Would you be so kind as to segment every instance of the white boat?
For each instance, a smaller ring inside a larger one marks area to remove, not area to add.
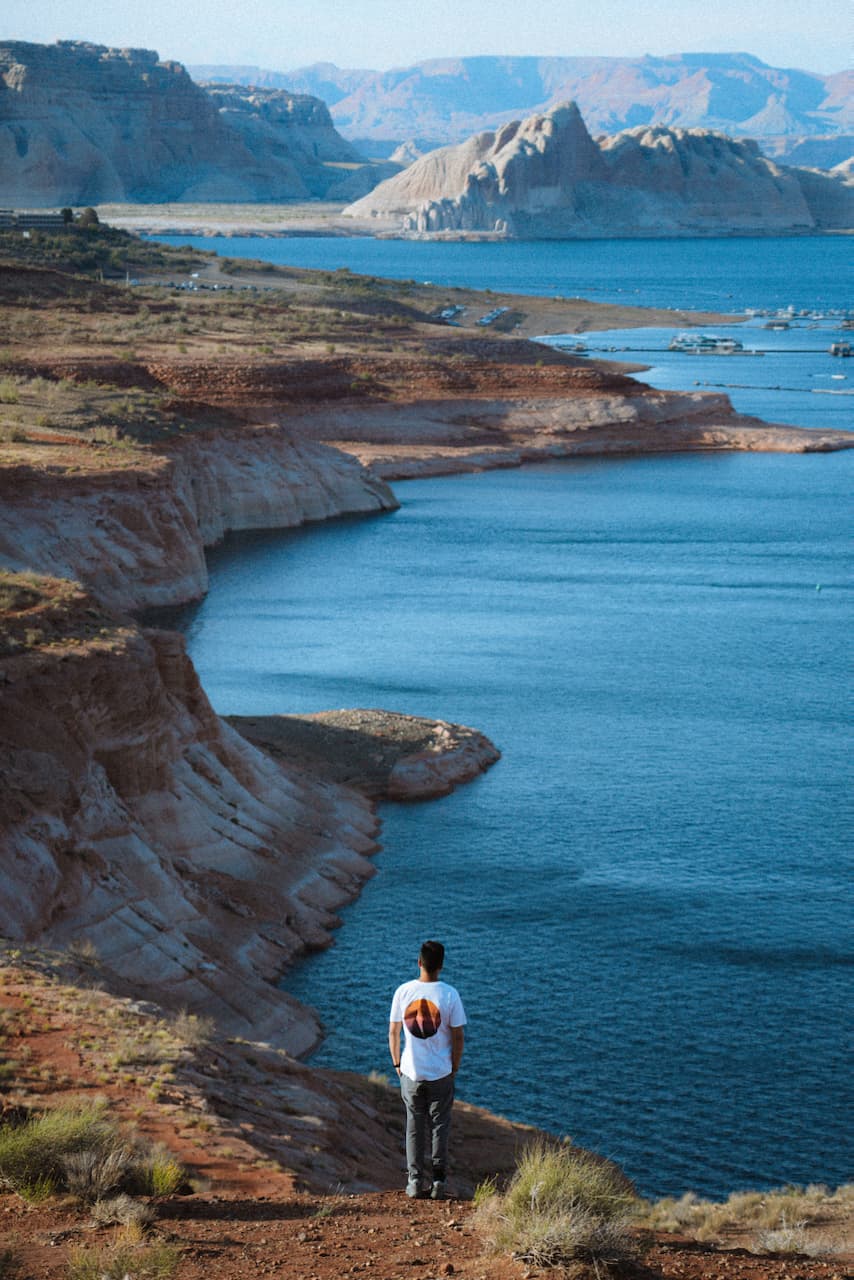
[[[691,354],[733,354],[743,352],[744,348],[742,343],[731,337],[722,337],[714,335],[682,333],[675,336],[669,344],[668,350]]]

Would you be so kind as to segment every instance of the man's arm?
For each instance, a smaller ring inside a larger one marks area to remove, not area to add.
[[[400,1076],[400,1058],[401,1054],[400,1043],[402,1022],[396,1022],[392,1021],[389,1025],[389,1030],[388,1041],[392,1062]]]
[[[463,1052],[465,1036],[463,1025],[456,1027],[451,1027],[452,1067],[452,1073],[456,1074],[459,1068]]]

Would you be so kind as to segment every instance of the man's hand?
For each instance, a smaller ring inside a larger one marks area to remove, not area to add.
[[[401,1056],[400,1042],[401,1038],[402,1022],[390,1022],[389,1027],[388,1041],[392,1062],[399,1076],[401,1072],[400,1064]]]
[[[459,1069],[464,1047],[465,1034],[463,1025],[458,1027],[451,1027],[452,1067],[452,1074],[456,1075]]]

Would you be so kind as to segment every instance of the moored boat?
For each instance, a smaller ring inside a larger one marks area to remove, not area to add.
[[[714,335],[681,333],[675,336],[669,344],[668,350],[692,354],[733,354],[743,352],[743,344],[734,338]]]

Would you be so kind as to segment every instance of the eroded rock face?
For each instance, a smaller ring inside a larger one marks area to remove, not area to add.
[[[0,563],[13,570],[33,570],[81,580],[96,589],[100,599],[117,608],[135,609],[174,604],[201,597],[208,587],[204,547],[218,542],[229,530],[292,527],[342,514],[389,510],[399,505],[387,485],[373,477],[351,457],[325,445],[293,441],[278,428],[258,428],[190,440],[170,453],[138,467],[78,474],[7,467],[0,477]]]
[[[357,153],[336,132],[326,107],[318,99],[273,90],[219,89],[212,96],[196,84],[178,62],[160,61],[155,51],[110,48],[81,42],[63,41],[51,46],[12,41],[0,44],[0,172],[3,176],[3,202],[12,205],[96,204],[107,201],[235,200],[288,199],[323,194],[341,175],[325,166],[327,161],[353,161]]]
[[[308,1049],[320,1034],[315,1016],[274,988],[273,981],[297,953],[326,943],[337,906],[352,897],[370,872],[375,820],[367,802],[355,792],[282,768],[214,715],[177,633],[148,631],[117,623],[92,640],[45,645],[3,660],[0,678],[0,879],[0,935],[61,948],[76,941],[94,944],[111,986],[167,1005],[213,1014],[224,1029],[274,1041],[297,1054]]]
[[[555,238],[612,235],[694,234],[704,232],[810,230],[854,224],[854,182],[844,176],[782,168],[761,155],[755,143],[704,130],[640,127],[594,142],[575,103],[569,103],[425,156],[344,211],[355,218],[370,216],[410,234],[469,233]]]

